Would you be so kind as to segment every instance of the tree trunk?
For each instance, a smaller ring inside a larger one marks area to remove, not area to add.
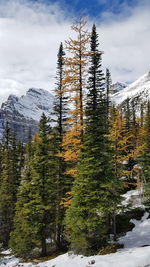
[[[47,247],[45,235],[45,231],[46,230],[42,229],[42,234],[41,243],[41,247],[42,251],[41,249],[41,255],[42,257],[47,256]]]
[[[61,251],[62,246],[61,241],[61,226],[59,223],[56,228],[56,249],[57,251]]]
[[[114,241],[116,241],[116,214],[114,212],[113,219],[113,229],[114,237]]]

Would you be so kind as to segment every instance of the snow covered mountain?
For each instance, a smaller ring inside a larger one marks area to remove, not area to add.
[[[137,106],[142,103],[145,103],[149,98],[150,100],[150,70],[149,72],[142,76],[134,82],[129,85],[122,90],[114,94],[113,93],[112,100],[116,105],[120,105],[124,103],[124,102],[127,98],[131,101],[135,100],[134,101],[135,105],[137,105]]]
[[[38,129],[38,123],[41,116],[43,112],[44,112],[46,116],[51,116],[52,109],[53,103],[53,95],[47,91],[42,89],[32,88],[27,91],[26,95],[19,97],[12,95],[9,96],[6,102],[3,103],[0,110],[0,133],[2,136],[4,126],[7,120],[9,124],[11,129],[16,133],[17,138],[23,140],[25,143],[26,139],[26,136],[28,136],[29,129],[31,130],[32,134],[36,133]]]
[[[38,130],[38,123],[41,116],[43,112],[48,116],[52,117],[51,116],[52,109],[54,97],[51,93],[42,89],[32,88],[27,91],[25,96],[18,97],[12,94],[8,98],[2,105],[0,111],[0,136],[2,136],[3,131],[6,121],[8,121],[11,129],[15,132],[18,139],[22,139],[26,143],[26,136],[28,136],[29,128],[34,135]],[[117,105],[121,105],[124,104],[126,99],[129,98],[129,101],[133,101],[137,107],[137,109],[140,107],[141,103],[145,103],[150,97],[150,71],[142,76],[137,80],[131,84],[127,86],[124,84],[118,82],[112,85],[111,91],[114,92],[111,97],[113,102]]]
[[[117,82],[111,85],[111,90],[112,94],[114,94],[122,91],[127,85],[124,83]]]

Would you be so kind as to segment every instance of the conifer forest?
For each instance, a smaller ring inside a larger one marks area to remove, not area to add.
[[[112,81],[110,69],[103,70],[103,52],[101,46],[102,37],[98,35],[95,23],[91,30],[82,16],[71,26],[72,36],[58,47],[55,90],[53,90],[54,102],[52,116],[47,118],[43,112],[39,124],[39,131],[32,137],[30,130],[27,137],[28,142],[24,143],[16,138],[8,123],[5,124],[4,134],[0,144],[0,249],[12,249],[13,255],[26,259],[31,259],[34,255],[35,250],[38,250],[39,256],[44,257],[51,255],[58,255],[68,251],[72,251],[77,254],[88,255],[98,254],[101,250],[120,248],[117,239],[121,233],[131,229],[127,219],[133,212],[139,217],[139,210],[125,212],[122,203],[124,194],[130,190],[142,188],[141,201],[150,210],[150,102],[146,101],[136,110],[134,101],[127,99],[120,105],[115,105],[111,99],[112,91]]]

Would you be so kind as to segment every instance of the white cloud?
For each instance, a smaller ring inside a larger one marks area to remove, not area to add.
[[[145,1],[141,4],[133,8],[124,5],[124,7],[121,14],[115,15],[111,13],[107,13],[103,14],[103,21],[98,28],[100,37],[101,44],[104,51],[104,65],[110,67],[113,75],[113,79],[116,80],[128,82],[132,81],[137,78],[141,75],[150,70],[149,58],[150,52],[150,37],[149,33],[150,27],[150,22],[149,18],[150,10],[150,2]],[[143,3],[145,2],[145,6]]]
[[[54,86],[54,80],[56,68],[56,58],[60,42],[67,38],[70,30],[70,22],[67,21],[64,13],[57,4],[47,6],[43,4],[32,4],[27,1],[8,1],[0,1],[0,90],[1,102],[11,93],[15,92],[21,95],[30,87],[41,87],[47,89],[52,89]],[[14,88],[16,85],[17,89]],[[17,86],[15,83],[16,80]]]
[[[47,6],[43,3],[32,3],[27,0],[0,0],[0,99],[1,103],[11,93],[15,93],[19,95],[23,94],[29,87],[41,87],[50,90],[54,89],[54,80],[56,69],[56,58],[59,44],[70,36],[70,31],[71,17],[66,10],[57,3]],[[127,6],[122,7],[122,12],[119,16],[111,13],[104,13],[97,22],[97,26],[100,36],[100,42],[105,53],[103,57],[104,61],[104,67],[110,67],[114,80],[125,81],[129,81],[133,80],[145,72],[149,70],[150,39],[149,34],[150,25],[149,14],[150,9],[147,1],[144,1],[144,4],[135,8],[130,8]],[[99,26],[100,21],[101,25]]]

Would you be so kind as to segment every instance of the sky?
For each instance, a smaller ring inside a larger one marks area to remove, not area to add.
[[[57,55],[58,49],[61,41],[63,42],[73,35],[70,27],[77,17],[84,15],[88,21],[88,28],[91,29],[93,23],[96,23],[97,31],[99,35],[100,49],[104,51],[103,58],[103,70],[109,68],[112,74],[112,80],[129,83],[150,70],[149,62],[150,48],[150,18],[150,1],[148,0],[49,0],[0,0],[0,104],[11,94],[21,95],[25,93],[27,89],[32,87],[43,88],[52,91],[55,87],[55,79]]]

